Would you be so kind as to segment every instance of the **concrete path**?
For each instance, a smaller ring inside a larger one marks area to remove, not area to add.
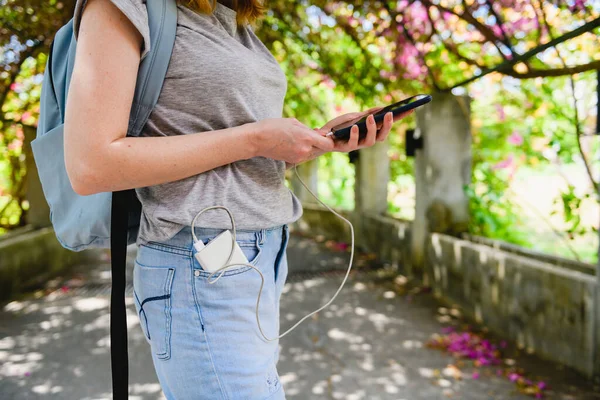
[[[457,323],[456,313],[443,308],[429,295],[393,284],[389,271],[363,255],[357,259],[356,268],[333,305],[307,321],[280,341],[281,353],[278,369],[288,399],[409,400],[466,399],[531,399],[517,392],[515,384],[503,377],[496,376],[496,368],[477,368],[479,376],[473,379],[473,365],[468,361],[461,366],[449,355],[426,347],[425,343],[451,321]],[[0,314],[0,400],[47,399],[110,399],[110,368],[108,331],[110,282],[109,263],[105,260],[94,267],[82,266],[72,277],[48,284],[61,289],[9,303]],[[328,250],[324,244],[294,235],[289,249],[290,273],[282,300],[281,327],[283,332],[300,318],[330,299],[343,279],[347,253]],[[600,399],[600,392],[590,381],[567,369],[529,356],[516,356],[509,344],[506,354],[532,378],[543,380],[551,386],[546,399]],[[157,382],[148,348],[137,321],[133,304],[129,300],[130,399],[164,399]],[[135,249],[131,249],[130,258],[135,257]]]

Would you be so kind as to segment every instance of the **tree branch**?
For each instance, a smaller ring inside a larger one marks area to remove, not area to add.
[[[596,70],[600,68],[600,60],[596,60],[586,64],[569,67],[550,69],[532,69],[525,73],[519,73],[513,70],[502,70],[503,73],[512,77],[523,79],[527,79],[539,77],[555,77],[575,74],[592,70]]]
[[[513,58],[492,68],[486,68],[479,74],[465,80],[444,90],[448,92],[457,87],[465,85],[479,79],[488,74],[494,72],[499,72],[507,74],[514,73],[510,76],[521,77],[531,77],[544,76],[538,74],[542,73],[546,76],[558,76],[565,75],[565,73],[559,73],[555,70],[539,70],[537,75],[527,74],[519,74],[512,68],[517,64],[534,56],[544,51],[549,48],[554,47],[563,42],[591,31],[600,26],[600,17],[588,22],[583,25],[557,38]],[[582,72],[593,69],[597,69],[597,64],[599,61],[594,61],[583,66],[579,66],[568,68],[569,73],[573,73]]]
[[[486,4],[487,4],[490,10],[490,13],[494,16],[496,20],[503,37],[503,43],[508,47],[512,54],[514,51],[512,45],[503,25],[503,21],[498,13],[494,10],[492,2],[490,0],[486,0]]]
[[[454,15],[463,20],[469,23],[475,27],[486,39],[496,47],[501,57],[505,60],[507,60],[507,58],[498,44],[499,39],[493,32],[489,27],[483,24],[465,9],[463,13],[459,13],[451,9],[444,7],[439,4],[434,4],[429,0],[422,0],[423,4],[427,5],[427,7],[434,7],[443,12],[447,12]]]

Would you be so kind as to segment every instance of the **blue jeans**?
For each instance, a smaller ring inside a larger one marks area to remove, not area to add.
[[[139,247],[133,272],[134,302],[139,316],[141,328],[149,344],[158,379],[165,395],[170,400],[280,400],[286,398],[276,368],[279,355],[279,340],[267,342],[260,334],[257,324],[255,310],[261,279],[258,272],[247,266],[229,268],[218,281],[212,284],[208,283],[210,274],[204,270],[194,257],[191,229],[187,226],[167,242],[145,244]],[[237,241],[248,260],[263,273],[265,281],[261,296],[259,311],[261,326],[266,336],[270,338],[279,336],[279,302],[288,272],[286,250],[289,238],[288,225],[254,231],[237,231]],[[196,236],[205,243],[223,230],[196,227]],[[211,281],[219,277],[218,273],[210,277]]]

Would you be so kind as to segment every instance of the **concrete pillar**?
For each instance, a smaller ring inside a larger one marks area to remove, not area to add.
[[[25,141],[23,148],[25,149],[27,174],[26,179],[26,198],[29,204],[29,208],[26,215],[27,224],[37,228],[47,227],[51,225],[50,218],[50,210],[43,193],[37,169],[31,149],[31,142],[35,137],[35,129],[31,127],[24,127]]]
[[[355,182],[355,211],[360,214],[383,214],[387,212],[388,202],[388,185],[390,178],[390,163],[388,153],[388,141],[376,143],[374,146],[360,150],[358,159],[356,163]]]
[[[469,219],[468,198],[463,188],[471,182],[471,157],[470,99],[465,96],[458,97],[448,93],[433,94],[433,101],[428,105],[417,110],[417,133],[423,136],[423,148],[417,150],[415,164],[416,204],[415,217],[412,228],[412,248],[413,268],[423,269],[425,262],[425,255],[427,239],[430,232],[438,232],[456,234],[466,231]]]
[[[304,163],[297,166],[298,173],[303,182],[307,185],[314,194],[318,196],[318,169],[319,161],[318,158]],[[300,199],[303,204],[318,204],[317,200],[309,193],[298,179],[297,175],[292,171],[291,179],[292,189],[295,195]]]

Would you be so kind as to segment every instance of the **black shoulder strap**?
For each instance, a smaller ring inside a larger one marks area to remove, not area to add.
[[[111,355],[112,382],[113,388],[113,399],[119,400],[128,399],[128,351],[127,326],[125,300],[127,243],[128,227],[128,212],[132,199],[135,194],[134,190],[113,192],[111,214],[111,269],[112,279],[110,321]]]

